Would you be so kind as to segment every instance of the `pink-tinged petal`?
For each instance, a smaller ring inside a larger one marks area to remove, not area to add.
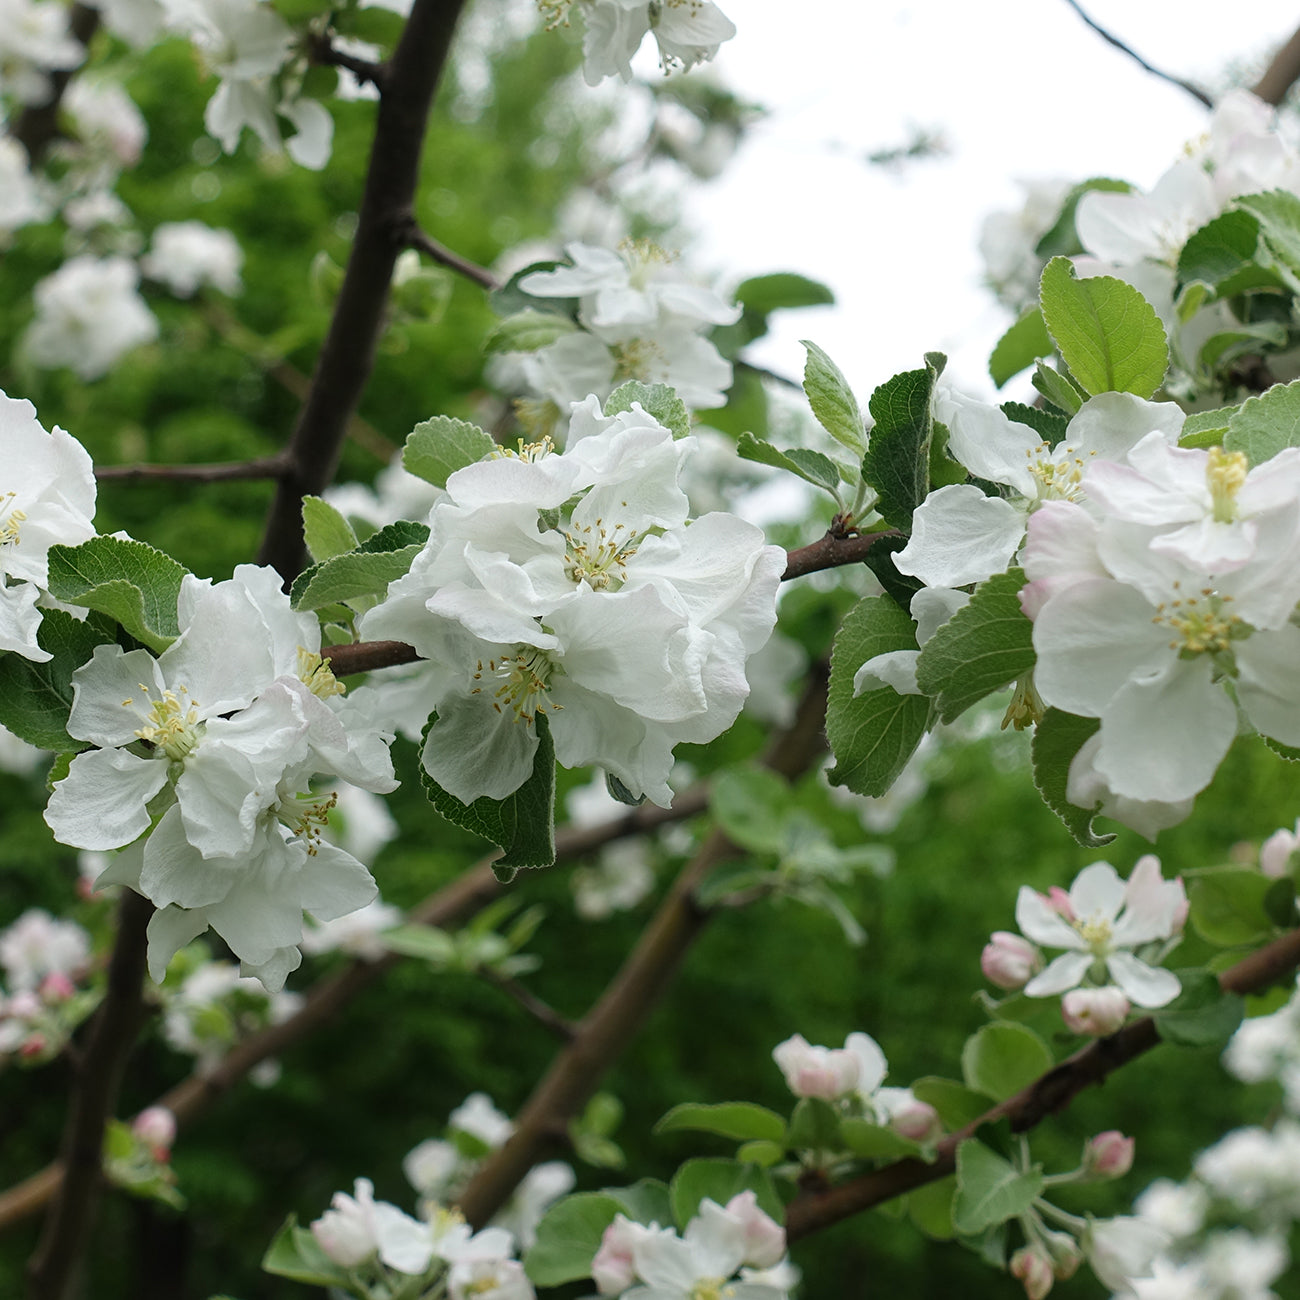
[[[1126,907],[1113,931],[1114,943],[1121,948],[1132,948],[1150,941],[1169,938],[1176,931],[1175,920],[1186,904],[1186,895],[1180,880],[1165,881],[1162,876],[1159,859],[1148,853],[1140,858],[1129,878],[1125,893]]]
[[[1151,540],[1151,548],[1156,553],[1174,558],[1194,570],[1217,575],[1232,573],[1249,563],[1256,554],[1258,527],[1253,519],[1224,524],[1206,516]]]
[[[1045,997],[1060,994],[1078,986],[1092,965],[1093,958],[1090,953],[1069,952],[1057,957],[1038,975],[1025,986],[1024,993],[1031,997]]]
[[[1211,680],[1211,662],[1203,658],[1189,661],[1175,660],[1162,675],[1129,683],[1122,688],[1102,715],[1102,744],[1095,762],[1098,770],[1114,791],[1133,799],[1173,802],[1194,796],[1209,783],[1237,733],[1237,712],[1224,691]]]
[[[1081,922],[1093,919],[1114,920],[1125,900],[1125,887],[1114,867],[1107,863],[1099,862],[1085,867],[1076,877],[1069,891],[1070,904],[1074,914]]]
[[[1300,447],[1287,447],[1250,471],[1236,498],[1238,509],[1244,515],[1253,515],[1284,506],[1293,505],[1300,496]]]
[[[46,822],[59,842],[83,849],[100,850],[118,848],[128,844],[149,829],[150,816],[146,805],[167,783],[169,765],[163,761],[141,758],[119,749],[94,750],[75,757],[67,777],[56,784],[45,813]]]
[[[743,1222],[711,1199],[705,1198],[699,1205],[696,1216],[686,1226],[682,1237],[692,1251],[697,1279],[703,1277],[728,1278],[739,1268],[745,1257],[747,1249],[747,1236]]]
[[[1113,952],[1106,959],[1107,968],[1115,982],[1134,1004],[1149,1009],[1163,1007],[1175,999],[1181,991],[1181,986],[1176,976],[1169,971],[1149,966],[1128,952]]]
[[[894,557],[899,571],[919,578],[928,586],[955,588],[983,580],[1006,568],[1020,543],[1025,527],[1025,513],[1001,497],[988,497],[975,485],[949,485],[931,493],[913,514],[913,533],[906,547]]]
[[[1025,885],[1018,892],[1016,908],[1016,922],[1023,934],[1037,943],[1052,948],[1082,949],[1084,945],[1078,934],[1043,895]]]

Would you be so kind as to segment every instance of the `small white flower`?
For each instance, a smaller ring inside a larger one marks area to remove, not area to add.
[[[154,232],[151,249],[140,262],[145,275],[164,284],[179,297],[192,297],[205,283],[229,295],[238,294],[242,287],[239,274],[243,259],[242,250],[231,231],[214,229],[198,221],[161,224]]]
[[[1093,1271],[1101,1282],[1118,1295],[1131,1296],[1136,1294],[1131,1284],[1134,1279],[1149,1277],[1155,1257],[1170,1244],[1167,1234],[1153,1224],[1134,1217],[1119,1217],[1107,1220],[1090,1220],[1081,1242]]]

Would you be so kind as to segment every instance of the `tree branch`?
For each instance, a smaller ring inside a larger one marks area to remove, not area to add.
[[[802,1189],[786,1210],[787,1240],[794,1241],[954,1172],[957,1146],[984,1125],[1007,1118],[1014,1132],[1027,1132],[1047,1117],[1066,1108],[1083,1089],[1101,1083],[1109,1074],[1161,1042],[1152,1017],[1147,1016],[1128,1025],[1114,1034],[1091,1043],[938,1145],[936,1161],[929,1163],[910,1157],[830,1188]],[[1287,934],[1223,972],[1219,978],[1224,991],[1240,994],[1262,991],[1300,966],[1300,929]]]
[[[405,246],[423,252],[434,261],[460,274],[490,291],[499,287],[499,282],[491,272],[451,251],[436,241],[420,228],[412,217],[403,234]]]
[[[97,466],[94,472],[97,481],[186,481],[204,483],[251,479],[278,478],[286,472],[289,462],[284,452],[275,455],[239,462],[220,464],[146,464]]]
[[[720,830],[715,829],[683,871],[605,992],[577,1026],[571,1042],[556,1057],[516,1118],[515,1130],[504,1146],[490,1156],[459,1199],[459,1207],[472,1225],[481,1226],[504,1204],[521,1180],[588,1101],[663,996],[692,945],[715,913],[697,903],[696,891],[713,869],[739,852]],[[825,708],[826,676],[819,671],[804,695],[795,726],[770,748],[764,764],[783,775],[791,777],[807,769],[821,750],[821,724]]]
[[[60,136],[58,117],[63,96],[73,76],[78,72],[80,67],[47,72],[52,91],[45,102],[26,106],[14,124],[11,134],[26,150],[30,164],[33,169],[40,163],[51,143]],[[68,20],[69,34],[84,46],[88,46],[99,26],[100,19],[98,8],[76,3],[70,8]]]
[[[1147,72],[1183,90],[1209,110],[1214,107],[1213,101],[1206,91],[1193,83],[1156,68],[1140,56],[1128,45],[1090,17],[1076,0],[1065,0],[1066,4],[1075,11],[1085,24],[1097,33],[1107,42],[1125,54]]]
[[[1255,95],[1265,102],[1276,107],[1280,105],[1295,82],[1300,79],[1300,28],[1275,53],[1273,59],[1252,90]]]
[[[484,967],[477,972],[487,982],[502,991],[532,1018],[545,1028],[565,1042],[571,1042],[576,1035],[576,1027],[516,979],[498,974],[490,968]]]
[[[390,70],[388,64],[365,59],[350,55],[336,48],[327,34],[313,33],[308,36],[306,46],[308,55],[312,62],[317,64],[344,68],[350,71],[362,82],[371,82],[382,94],[386,91]]]
[[[85,1053],[76,1071],[60,1162],[65,1171],[35,1252],[28,1264],[28,1293],[31,1300],[63,1300],[69,1296],[85,1251],[102,1184],[102,1156],[107,1118],[113,1113],[126,1060],[133,1046],[144,1013],[142,993],[146,951],[146,929],[154,907],[134,891],[124,891],[118,913],[118,931],[108,971],[106,992],[91,1026]]]
[[[318,358],[308,394],[288,446],[289,470],[279,481],[258,561],[273,566],[288,581],[301,570],[305,558],[300,511],[302,496],[320,492],[333,479],[346,430],[371,374],[395,263],[411,221],[423,144],[432,103],[464,0],[416,0],[388,67],[353,247],[327,336]]]

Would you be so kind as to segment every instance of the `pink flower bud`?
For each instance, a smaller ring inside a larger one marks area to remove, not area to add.
[[[139,1113],[132,1124],[132,1133],[148,1147],[155,1161],[163,1164],[169,1159],[171,1147],[176,1137],[176,1121],[172,1112],[165,1107],[151,1106]]]
[[[773,1049],[773,1057],[793,1094],[803,1098],[818,1098],[831,1101],[850,1093],[857,1087],[862,1071],[857,1055],[846,1049],[832,1049],[811,1045],[800,1035],[796,1034]]]
[[[40,1015],[42,1008],[38,995],[30,990],[21,990],[13,995],[4,1006],[4,1013],[6,1017],[25,1020],[33,1020]]]
[[[1128,1173],[1133,1164],[1135,1145],[1135,1139],[1114,1130],[1109,1130],[1096,1135],[1085,1144],[1083,1156],[1083,1165],[1085,1172],[1096,1178],[1118,1178]]]
[[[1067,1233],[1042,1228],[1040,1232],[1052,1265],[1053,1272],[1056,1280],[1066,1280],[1073,1276],[1084,1259],[1084,1254],[1074,1237]]]
[[[1122,990],[1114,986],[1098,988],[1080,988],[1069,991],[1062,998],[1061,1010],[1065,1024],[1073,1032],[1093,1037],[1101,1037],[1113,1033],[1123,1025],[1130,1011],[1130,1002]]]
[[[617,1295],[628,1289],[636,1279],[633,1252],[637,1242],[652,1235],[651,1230],[620,1215],[604,1230],[600,1247],[592,1261],[591,1275],[601,1295]]]
[[[1036,1246],[1026,1246],[1015,1252],[1010,1261],[1009,1272],[1023,1283],[1028,1300],[1042,1300],[1051,1290],[1056,1277],[1052,1265],[1042,1250]]]
[[[47,1040],[43,1034],[33,1033],[24,1040],[19,1049],[20,1056],[27,1059],[34,1058],[46,1050]]]
[[[1041,967],[1041,956],[1036,946],[1017,934],[1001,931],[994,933],[982,952],[980,961],[983,974],[994,985],[1005,990],[1017,990],[1023,987]]]
[[[1058,886],[1051,886],[1046,897],[1049,906],[1064,919],[1072,923],[1077,919],[1068,892]]]
[[[1263,842],[1259,854],[1259,866],[1262,873],[1268,877],[1276,879],[1290,874],[1292,855],[1300,845],[1297,835],[1284,829],[1280,829]]]
[[[61,971],[53,971],[47,975],[42,982],[39,990],[40,996],[45,1003],[50,1005],[68,1001],[75,993],[75,986],[70,978]]]
[[[786,1236],[784,1228],[758,1207],[755,1191],[747,1190],[732,1197],[724,1208],[727,1214],[740,1221],[745,1231],[745,1254],[741,1263],[752,1268],[765,1269],[775,1266],[786,1255]]]

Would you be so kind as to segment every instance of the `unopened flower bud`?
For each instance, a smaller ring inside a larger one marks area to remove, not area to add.
[[[851,1051],[810,1045],[801,1035],[796,1034],[773,1049],[773,1056],[793,1094],[803,1098],[816,1098],[832,1101],[853,1091],[859,1082],[861,1070],[857,1056]]]
[[[176,1135],[176,1121],[172,1112],[163,1106],[151,1106],[139,1113],[132,1124],[132,1133],[148,1147],[154,1159],[161,1164],[167,1161]]]
[[[1055,1280],[1055,1274],[1051,1263],[1044,1252],[1037,1246],[1026,1246],[1017,1251],[1012,1257],[1009,1266],[1009,1272],[1023,1283],[1028,1300],[1042,1300],[1051,1290]]]
[[[1122,990],[1114,986],[1098,988],[1079,988],[1067,992],[1062,999],[1061,1009],[1065,1024],[1073,1032],[1093,1037],[1102,1037],[1115,1032],[1123,1025],[1130,1011],[1130,1002]]]
[[[1086,1173],[1096,1178],[1118,1178],[1128,1173],[1133,1164],[1135,1140],[1113,1129],[1096,1135],[1085,1144],[1083,1156],[1083,1166]]]
[[[1012,991],[1021,989],[1041,967],[1041,957],[1037,947],[1019,935],[1003,931],[993,932],[989,942],[982,951],[980,962],[983,974],[991,983],[1004,990]]]
[[[61,971],[53,971],[47,975],[41,983],[39,992],[42,1000],[48,1005],[65,1002],[75,994],[75,986],[70,978]]]
[[[745,1254],[741,1263],[752,1268],[765,1269],[775,1266],[786,1254],[786,1235],[783,1226],[775,1221],[758,1206],[755,1191],[747,1190],[732,1197],[723,1209],[743,1224],[745,1235]]]
[[[33,1033],[24,1040],[19,1049],[19,1055],[27,1060],[40,1055],[44,1052],[47,1046],[47,1040],[44,1034],[38,1033]]]
[[[1279,829],[1263,842],[1259,854],[1259,868],[1264,875],[1276,879],[1291,874],[1292,857],[1300,843],[1300,839],[1292,832],[1285,829]]]
[[[632,1255],[636,1244],[652,1234],[652,1230],[619,1214],[605,1230],[599,1248],[592,1261],[591,1275],[601,1295],[618,1295],[629,1288],[637,1278]]]
[[[1043,1228],[1040,1233],[1050,1259],[1056,1280],[1067,1280],[1077,1271],[1084,1258],[1083,1250],[1073,1236],[1065,1232],[1060,1232]]]

